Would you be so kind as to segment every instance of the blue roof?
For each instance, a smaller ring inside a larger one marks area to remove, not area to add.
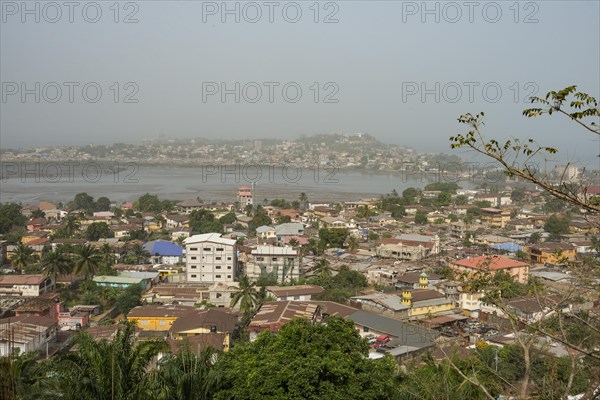
[[[149,241],[144,244],[143,248],[147,251],[153,256],[177,256],[181,257],[183,254],[182,247],[174,243],[166,241]]]
[[[521,246],[513,242],[507,242],[505,243],[504,243],[492,246],[494,249],[507,251],[513,253],[519,250],[523,251],[523,246]]]

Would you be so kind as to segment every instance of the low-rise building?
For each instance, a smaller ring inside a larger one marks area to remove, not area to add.
[[[505,271],[519,283],[527,283],[529,272],[529,264],[502,256],[495,255],[491,256],[483,256],[475,257],[454,261],[449,265],[457,274],[466,274],[465,279],[477,273],[483,273],[487,272],[493,275],[499,271]]]
[[[532,263],[549,264],[557,265],[576,260],[577,249],[576,246],[568,243],[556,242],[546,242],[537,244],[524,248]]]
[[[7,296],[35,297],[47,292],[54,290],[55,285],[51,278],[44,275],[37,274],[21,274],[19,275],[0,275],[0,295]]]
[[[295,301],[311,301],[313,296],[323,293],[324,289],[320,286],[316,285],[297,285],[293,286],[267,286],[266,289],[267,293],[274,296],[278,301],[294,300]]]

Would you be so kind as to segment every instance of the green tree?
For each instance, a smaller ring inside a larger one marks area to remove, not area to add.
[[[331,228],[333,229],[325,228],[320,228],[319,233],[320,245],[325,248],[326,246],[341,248],[349,234],[348,229],[342,228]]]
[[[96,201],[95,208],[96,211],[109,211],[111,206],[111,202],[109,198],[103,196],[99,197]]]
[[[211,347],[207,347],[198,354],[191,351],[189,344],[185,343],[183,347],[175,354],[168,354],[161,358],[158,367],[150,372],[149,386],[150,392],[154,394],[153,400],[207,400],[211,398],[221,377],[214,366],[220,353]]]
[[[230,212],[226,214],[219,218],[219,221],[223,224],[232,224],[236,222],[237,220],[236,216],[234,212]]]
[[[550,234],[550,240],[555,240],[559,239],[564,234],[568,233],[569,224],[569,220],[567,217],[563,217],[553,214],[547,219],[544,225],[544,230]]]
[[[125,315],[127,315],[131,309],[141,304],[141,297],[143,290],[140,285],[131,285],[126,288],[120,293],[116,299],[115,303],[118,309]]]
[[[406,200],[407,204],[412,204],[415,202],[416,198],[420,194],[419,190],[411,187],[406,189],[402,192],[402,197]]]
[[[97,241],[101,238],[109,238],[114,237],[114,233],[106,222],[94,222],[87,227],[85,234],[85,238],[90,241]]]
[[[83,210],[90,215],[95,209],[95,205],[94,198],[86,193],[79,193],[75,195],[74,200],[70,203],[71,208],[78,210]]]
[[[223,354],[217,366],[223,377],[215,394],[215,399],[269,399],[314,400],[318,399],[339,400],[355,399],[384,400],[397,399],[398,395],[395,383],[395,363],[389,356],[379,360],[371,360],[367,357],[369,346],[355,330],[352,322],[338,317],[329,317],[326,324],[314,324],[304,319],[296,319],[282,327],[278,333],[274,335],[269,332],[262,333],[255,341],[235,346],[230,352]]]
[[[36,210],[32,210],[31,215],[32,218],[43,218],[46,216],[44,211],[40,209],[34,209]]]
[[[59,398],[70,400],[92,399],[105,400],[119,399],[124,400],[135,400],[145,398],[155,398],[149,391],[150,384],[148,371],[159,352],[165,351],[167,347],[165,342],[159,341],[147,340],[136,342],[135,337],[135,323],[125,323],[118,330],[112,342],[104,340],[97,341],[86,333],[79,333],[75,340],[77,350],[57,359],[53,374],[60,383],[61,393]]]
[[[257,302],[257,293],[255,283],[251,283],[246,275],[239,276],[238,282],[239,286],[237,291],[233,293],[231,300],[231,307],[234,308],[239,304],[240,311],[243,313],[248,313],[256,306]]]
[[[0,234],[4,234],[9,232],[15,227],[24,227],[27,220],[25,216],[21,214],[21,206],[15,203],[8,203],[0,205]]]
[[[94,247],[87,244],[76,246],[75,250],[75,254],[74,271],[79,274],[84,274],[86,280],[87,280],[94,276],[100,263],[102,258],[98,250]]]
[[[70,237],[72,236],[80,230],[81,226],[80,220],[78,215],[73,214],[69,214],[64,218],[63,223],[63,227],[66,234]]]
[[[145,263],[151,256],[151,255],[148,251],[143,248],[143,246],[138,243],[135,243],[131,248],[129,252],[130,255],[132,259],[136,264]]]
[[[134,204],[134,208],[142,212],[160,212],[162,207],[161,208],[161,203],[157,195],[153,195],[146,193],[139,198]]]
[[[73,270],[69,257],[59,248],[55,250],[45,253],[41,261],[43,271],[46,275],[51,277],[54,283],[56,284],[58,275],[70,273]]]
[[[423,211],[417,211],[415,215],[415,224],[422,225],[427,224],[427,213]]]
[[[33,249],[29,246],[19,243],[15,248],[13,257],[11,259],[11,264],[19,273],[23,273],[24,270],[34,258],[33,255]]]

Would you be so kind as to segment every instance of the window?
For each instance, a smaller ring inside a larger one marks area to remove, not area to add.
[[[215,278],[221,278],[221,275],[215,275]]]
[[[294,300],[300,300],[300,296],[294,296]]]
[[[197,266],[196,265],[192,265],[191,268],[192,269],[197,269]]]
[[[203,251],[208,252],[212,251],[211,250],[211,248],[203,248]]]
[[[191,277],[192,278],[197,278],[197,275],[196,274],[192,274]]]
[[[196,251],[199,249],[197,248],[190,248],[190,251]]]
[[[231,275],[227,275],[227,278],[230,279],[231,277]]]
[[[166,322],[168,322],[164,320],[160,320],[159,323],[159,325],[164,325],[162,326],[166,325]]]
[[[215,266],[215,269],[221,269],[221,266]]]
[[[262,257],[256,257],[256,261],[264,261],[264,258]]]
[[[230,270],[231,270],[231,266],[227,266],[227,269]]]
[[[191,256],[191,260],[195,260],[198,258],[195,256]]]
[[[143,325],[148,325],[149,323],[149,321],[147,320],[142,320],[141,323]]]
[[[277,261],[278,258],[276,257],[272,257],[272,261]]]
[[[220,251],[221,252],[225,250],[222,248],[216,248],[216,251]]]
[[[221,257],[215,257],[216,260],[221,260]]]
[[[369,332],[369,328],[365,326],[363,328],[363,332]]]
[[[294,262],[294,258],[288,258],[288,262],[293,263]]]
[[[232,258],[231,257],[227,257],[227,259],[229,262]]]

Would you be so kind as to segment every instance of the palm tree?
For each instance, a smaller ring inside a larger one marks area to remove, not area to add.
[[[72,214],[65,216],[64,223],[64,228],[65,232],[69,237],[73,235],[77,232],[78,232],[81,226],[81,224],[77,215]]]
[[[102,257],[102,262],[106,267],[110,267],[114,264],[115,260],[115,257],[114,252],[110,245],[108,243],[104,243],[100,249],[101,259]]]
[[[5,399],[19,399],[23,400],[34,399],[41,399],[47,397],[52,391],[53,387],[52,383],[56,383],[52,378],[48,376],[45,363],[36,361],[36,354],[32,352],[18,355],[12,354],[6,357],[0,357],[0,398]]]
[[[14,254],[11,260],[11,265],[13,265],[20,273],[24,273],[25,266],[26,268],[28,264],[33,260],[33,249],[30,247],[21,243],[19,243],[14,250]]]
[[[166,343],[162,341],[135,341],[135,323],[127,322],[119,328],[113,341],[101,340],[97,342],[89,335],[85,333],[79,334],[75,340],[78,350],[62,357],[57,359],[55,373],[61,384],[61,398],[68,400],[95,399],[117,399],[130,400],[145,398],[153,398],[149,388],[151,384],[148,371],[159,352],[166,350]]]
[[[57,281],[57,276],[60,274],[65,274],[69,273],[72,269],[68,257],[64,254],[60,248],[53,251],[46,253],[42,258],[42,269],[47,276],[52,276],[53,281],[55,285]]]
[[[302,209],[306,209],[307,207],[308,198],[306,194],[307,193],[302,192],[299,197],[299,199],[301,206]]]
[[[348,239],[348,246],[350,253],[355,253],[357,248],[358,248],[358,242],[355,236],[351,235]]]
[[[141,260],[146,261],[151,255],[148,251],[143,248],[143,246],[138,243],[137,243],[133,245],[131,249],[131,253],[136,264],[140,264]]]
[[[250,311],[257,303],[257,292],[254,281],[251,283],[246,275],[244,275],[239,278],[239,286],[238,290],[233,295],[231,301],[231,307],[233,308],[239,303],[240,307],[240,311],[245,313]]]
[[[97,248],[87,244],[79,246],[76,247],[75,262],[74,271],[79,274],[82,273],[85,275],[85,279],[87,280],[96,273],[98,266],[102,259],[101,255]]]
[[[198,355],[191,351],[190,346],[186,343],[177,354],[170,354],[162,358],[157,368],[150,373],[150,389],[156,400],[204,400],[210,398],[219,379],[218,370],[213,368],[219,353],[211,347],[206,347]]]
[[[325,258],[321,258],[317,263],[312,269],[311,272],[315,275],[322,277],[327,277],[331,276],[332,273],[331,268],[329,263]]]

